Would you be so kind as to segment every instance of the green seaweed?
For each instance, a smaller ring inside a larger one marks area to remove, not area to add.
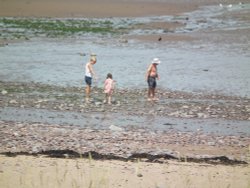
[[[118,34],[121,32],[121,28],[117,29],[111,21],[107,20],[95,20],[73,19],[57,19],[47,18],[49,19],[41,18],[0,18],[0,24],[3,28],[2,31],[6,35],[12,35],[12,37],[17,38],[26,37],[25,32],[37,36],[46,34],[45,35],[49,37],[66,36],[70,36],[76,34],[92,33],[97,34]]]

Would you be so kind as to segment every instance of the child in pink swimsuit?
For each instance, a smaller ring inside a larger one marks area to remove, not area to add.
[[[113,74],[109,73],[108,72],[107,77],[104,83],[104,92],[106,95],[106,100],[104,101],[105,103],[108,102],[108,104],[111,104],[111,98],[114,88],[114,80],[112,79],[112,75]]]

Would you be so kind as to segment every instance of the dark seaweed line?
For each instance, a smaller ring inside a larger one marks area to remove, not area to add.
[[[53,158],[68,158],[72,159],[77,158],[89,158],[97,160],[109,160],[130,161],[138,161],[138,159],[147,159],[143,162],[160,163],[164,163],[168,162],[165,160],[175,160],[181,162],[185,162],[204,163],[218,165],[216,164],[227,165],[244,165],[249,164],[245,161],[242,161],[234,159],[231,159],[226,156],[221,156],[197,157],[179,157],[169,154],[157,154],[155,155],[147,153],[134,153],[131,155],[127,157],[116,156],[115,154],[101,154],[97,152],[93,151],[86,152],[82,154],[79,153],[72,150],[46,150],[48,151],[43,151],[35,153],[23,152],[6,152],[0,153],[0,154],[5,155],[9,157],[15,157],[19,155],[36,156],[40,155],[44,155]]]

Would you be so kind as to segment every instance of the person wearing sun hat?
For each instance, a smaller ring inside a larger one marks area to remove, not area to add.
[[[85,69],[85,80],[86,84],[85,95],[85,102],[89,102],[90,94],[91,92],[92,78],[95,77],[95,73],[93,69],[93,65],[97,62],[96,55],[97,54],[91,54],[90,57],[90,59],[88,63],[86,64]]]
[[[148,68],[146,74],[146,78],[148,85],[148,101],[157,100],[158,100],[155,96],[155,90],[157,85],[156,80],[157,78],[159,81],[159,75],[157,69],[157,64],[158,66],[161,62],[158,58],[154,58]]]

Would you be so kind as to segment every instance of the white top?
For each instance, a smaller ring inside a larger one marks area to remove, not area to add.
[[[85,76],[90,77],[92,77],[90,70],[88,65],[90,64],[88,62],[85,67]]]

